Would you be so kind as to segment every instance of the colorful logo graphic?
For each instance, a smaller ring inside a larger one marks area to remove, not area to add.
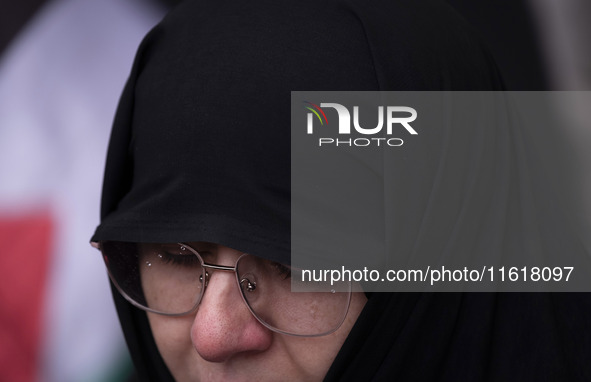
[[[323,125],[325,121],[328,126],[327,118],[323,110],[320,107],[313,103],[307,101],[303,101],[305,105],[306,104],[310,106],[304,106],[305,108],[315,114],[322,126]],[[312,114],[308,113],[308,118],[309,126],[311,126],[311,124]],[[324,122],[320,115],[321,113],[324,118]]]

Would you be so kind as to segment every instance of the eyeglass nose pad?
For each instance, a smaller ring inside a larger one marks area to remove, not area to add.
[[[207,287],[209,279],[209,275],[208,271],[205,271],[205,281],[203,275],[200,275],[199,277],[199,281],[203,284],[203,288]]]
[[[253,274],[247,274],[243,275],[240,279],[240,284],[242,289],[247,292],[252,292],[256,290],[256,285],[257,287],[256,281]]]
[[[257,279],[255,275],[251,273],[247,273],[240,275],[240,286],[243,292],[249,293],[254,292],[257,288]]]

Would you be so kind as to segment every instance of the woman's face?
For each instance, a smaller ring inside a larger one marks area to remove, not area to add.
[[[148,317],[157,346],[164,360],[175,379],[180,382],[187,381],[318,381],[322,380],[340,349],[367,300],[362,292],[353,293],[349,310],[345,320],[338,330],[331,334],[319,337],[298,337],[280,334],[270,330],[257,321],[244,302],[236,283],[236,277],[234,273],[214,271],[210,276],[205,293],[196,312],[189,316],[173,317],[148,313]],[[215,253],[215,264],[233,266],[242,253],[232,249],[211,243],[196,243],[194,247],[199,251]]]

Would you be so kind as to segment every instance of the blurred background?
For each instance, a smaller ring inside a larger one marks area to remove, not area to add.
[[[0,382],[46,381],[51,382],[124,380],[131,366],[114,308],[101,254],[89,246],[89,239],[98,223],[102,176],[110,127],[121,91],[128,75],[137,48],[143,36],[161,19],[170,4],[156,0],[2,0],[0,11]]]
[[[89,246],[88,240],[99,221],[99,202],[106,148],[115,109],[138,45],[145,34],[176,1],[154,0],[3,0],[0,4],[0,381],[95,382],[124,381],[132,368],[111,298],[108,282],[100,254]],[[585,0],[447,0],[474,28],[493,54],[509,90],[591,90],[591,1]],[[581,96],[582,104],[565,106],[564,114],[573,120],[565,135],[582,166],[591,163],[591,155],[585,153],[591,138],[591,102]],[[582,184],[591,196],[591,183]]]

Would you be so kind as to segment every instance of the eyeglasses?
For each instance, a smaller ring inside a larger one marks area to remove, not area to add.
[[[284,334],[308,337],[327,335],[337,330],[345,320],[351,297],[351,284],[344,281],[342,286],[325,283],[305,284],[303,288],[304,292],[291,292],[292,283],[302,279],[297,269],[248,254],[242,254],[233,266],[225,266],[206,263],[199,252],[186,244],[180,243],[161,244],[103,241],[92,245],[101,250],[111,280],[123,297],[135,306],[146,311],[171,316],[181,316],[193,313],[197,310],[213,273],[218,271],[234,273],[243,300],[254,317],[263,325],[273,331]]]

